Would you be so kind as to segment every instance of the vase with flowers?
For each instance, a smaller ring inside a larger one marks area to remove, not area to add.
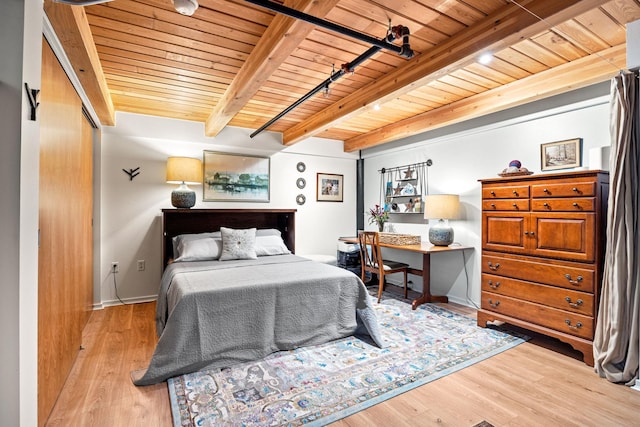
[[[385,222],[389,220],[389,212],[379,205],[377,203],[374,208],[369,208],[369,224],[376,224],[379,232],[383,232]]]

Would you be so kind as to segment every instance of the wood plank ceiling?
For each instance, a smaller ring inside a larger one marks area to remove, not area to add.
[[[378,39],[384,38],[390,24],[408,26],[414,58],[409,59],[383,49],[339,80],[331,82],[329,94],[318,93],[267,128],[283,134],[283,144],[293,144],[310,136],[344,140],[345,152],[362,149],[607,80],[626,66],[625,24],[640,18],[640,0],[334,0],[285,0],[285,5]],[[45,10],[103,124],[114,124],[114,110],[205,122],[206,135],[216,136],[226,125],[257,129],[330,76],[332,72],[370,48],[371,44],[270,11],[243,0],[199,0],[200,6],[192,17],[177,14],[170,0],[120,0],[85,7],[64,5],[45,0]],[[484,64],[479,61],[482,53],[492,53],[491,62]]]

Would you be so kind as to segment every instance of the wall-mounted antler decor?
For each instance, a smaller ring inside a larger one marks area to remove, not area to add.
[[[129,177],[130,181],[134,180],[132,179],[134,178],[140,174],[139,169],[140,171],[140,167],[138,167],[134,169],[125,170],[127,169],[122,169]]]

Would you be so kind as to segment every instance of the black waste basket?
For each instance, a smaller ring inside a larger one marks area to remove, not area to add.
[[[337,266],[348,270],[359,276],[361,275],[361,265],[359,249],[359,245],[345,242],[341,241],[338,241],[337,250]]]

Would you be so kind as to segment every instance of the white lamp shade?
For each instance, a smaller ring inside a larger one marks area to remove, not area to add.
[[[203,177],[202,164],[201,159],[185,157],[169,157],[167,161],[167,166],[166,179],[167,183],[175,183],[179,184],[183,183],[190,184],[201,184]]]
[[[459,209],[459,196],[451,194],[441,194],[439,195],[429,195],[425,196],[425,200],[424,219],[454,219],[458,217]]]

